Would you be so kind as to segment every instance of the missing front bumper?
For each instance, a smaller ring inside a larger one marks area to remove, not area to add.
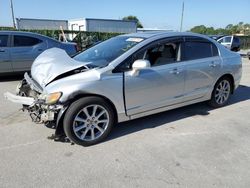
[[[34,98],[29,97],[19,96],[13,94],[9,92],[5,92],[7,93],[4,93],[4,97],[8,100],[12,102],[21,104],[30,106],[34,104],[35,101]]]

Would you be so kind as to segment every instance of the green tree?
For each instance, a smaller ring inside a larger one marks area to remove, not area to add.
[[[246,35],[250,35],[250,24],[244,24],[244,34]]]
[[[203,34],[206,34],[206,30],[207,30],[206,26],[202,25],[198,25],[200,26],[196,26],[191,29],[191,32]]]
[[[130,16],[123,17],[122,21],[123,20],[128,21],[136,21],[137,23],[137,28],[143,28],[143,26],[137,17],[132,15],[128,15]]]
[[[209,27],[207,28],[206,29],[206,33],[204,34],[212,35],[216,34],[216,32],[214,28],[213,27]]]
[[[233,24],[228,24],[225,29],[230,30],[233,28]]]

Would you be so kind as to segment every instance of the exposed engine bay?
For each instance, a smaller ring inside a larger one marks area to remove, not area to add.
[[[44,95],[42,93],[42,89],[31,79],[27,73],[26,72],[24,78],[16,88],[16,93],[17,97],[19,96],[24,97],[28,99],[30,99],[30,101],[22,101],[22,99],[20,99],[23,106],[22,110],[24,111],[28,111],[33,122],[38,123],[44,123],[44,124],[55,121],[58,112],[62,107],[62,105],[50,105],[46,104],[46,100]],[[10,99],[13,97],[9,92],[6,97]],[[31,99],[33,99],[33,101],[31,104]]]

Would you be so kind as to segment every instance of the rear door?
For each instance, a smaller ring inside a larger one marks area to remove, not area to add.
[[[10,49],[9,45],[10,43],[10,39],[9,35],[5,34],[1,34],[0,37],[0,73],[11,72],[13,71],[10,59]]]
[[[47,45],[46,40],[43,40],[34,36],[17,35],[13,35],[12,38],[11,58],[14,72],[15,71],[25,71],[30,70],[32,64],[35,58],[47,48]]]
[[[184,45],[183,61],[185,64],[186,73],[185,80],[185,100],[192,100],[200,98],[204,96],[210,92],[213,88],[214,80],[220,75],[221,63],[221,59],[219,55],[217,47],[213,43],[208,40],[202,38],[196,37],[186,37]]]

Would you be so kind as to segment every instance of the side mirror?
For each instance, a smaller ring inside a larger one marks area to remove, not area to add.
[[[140,70],[145,69],[151,67],[151,65],[149,61],[147,60],[139,59],[141,60],[136,60],[132,65],[132,70],[131,75],[133,76],[137,76]]]

